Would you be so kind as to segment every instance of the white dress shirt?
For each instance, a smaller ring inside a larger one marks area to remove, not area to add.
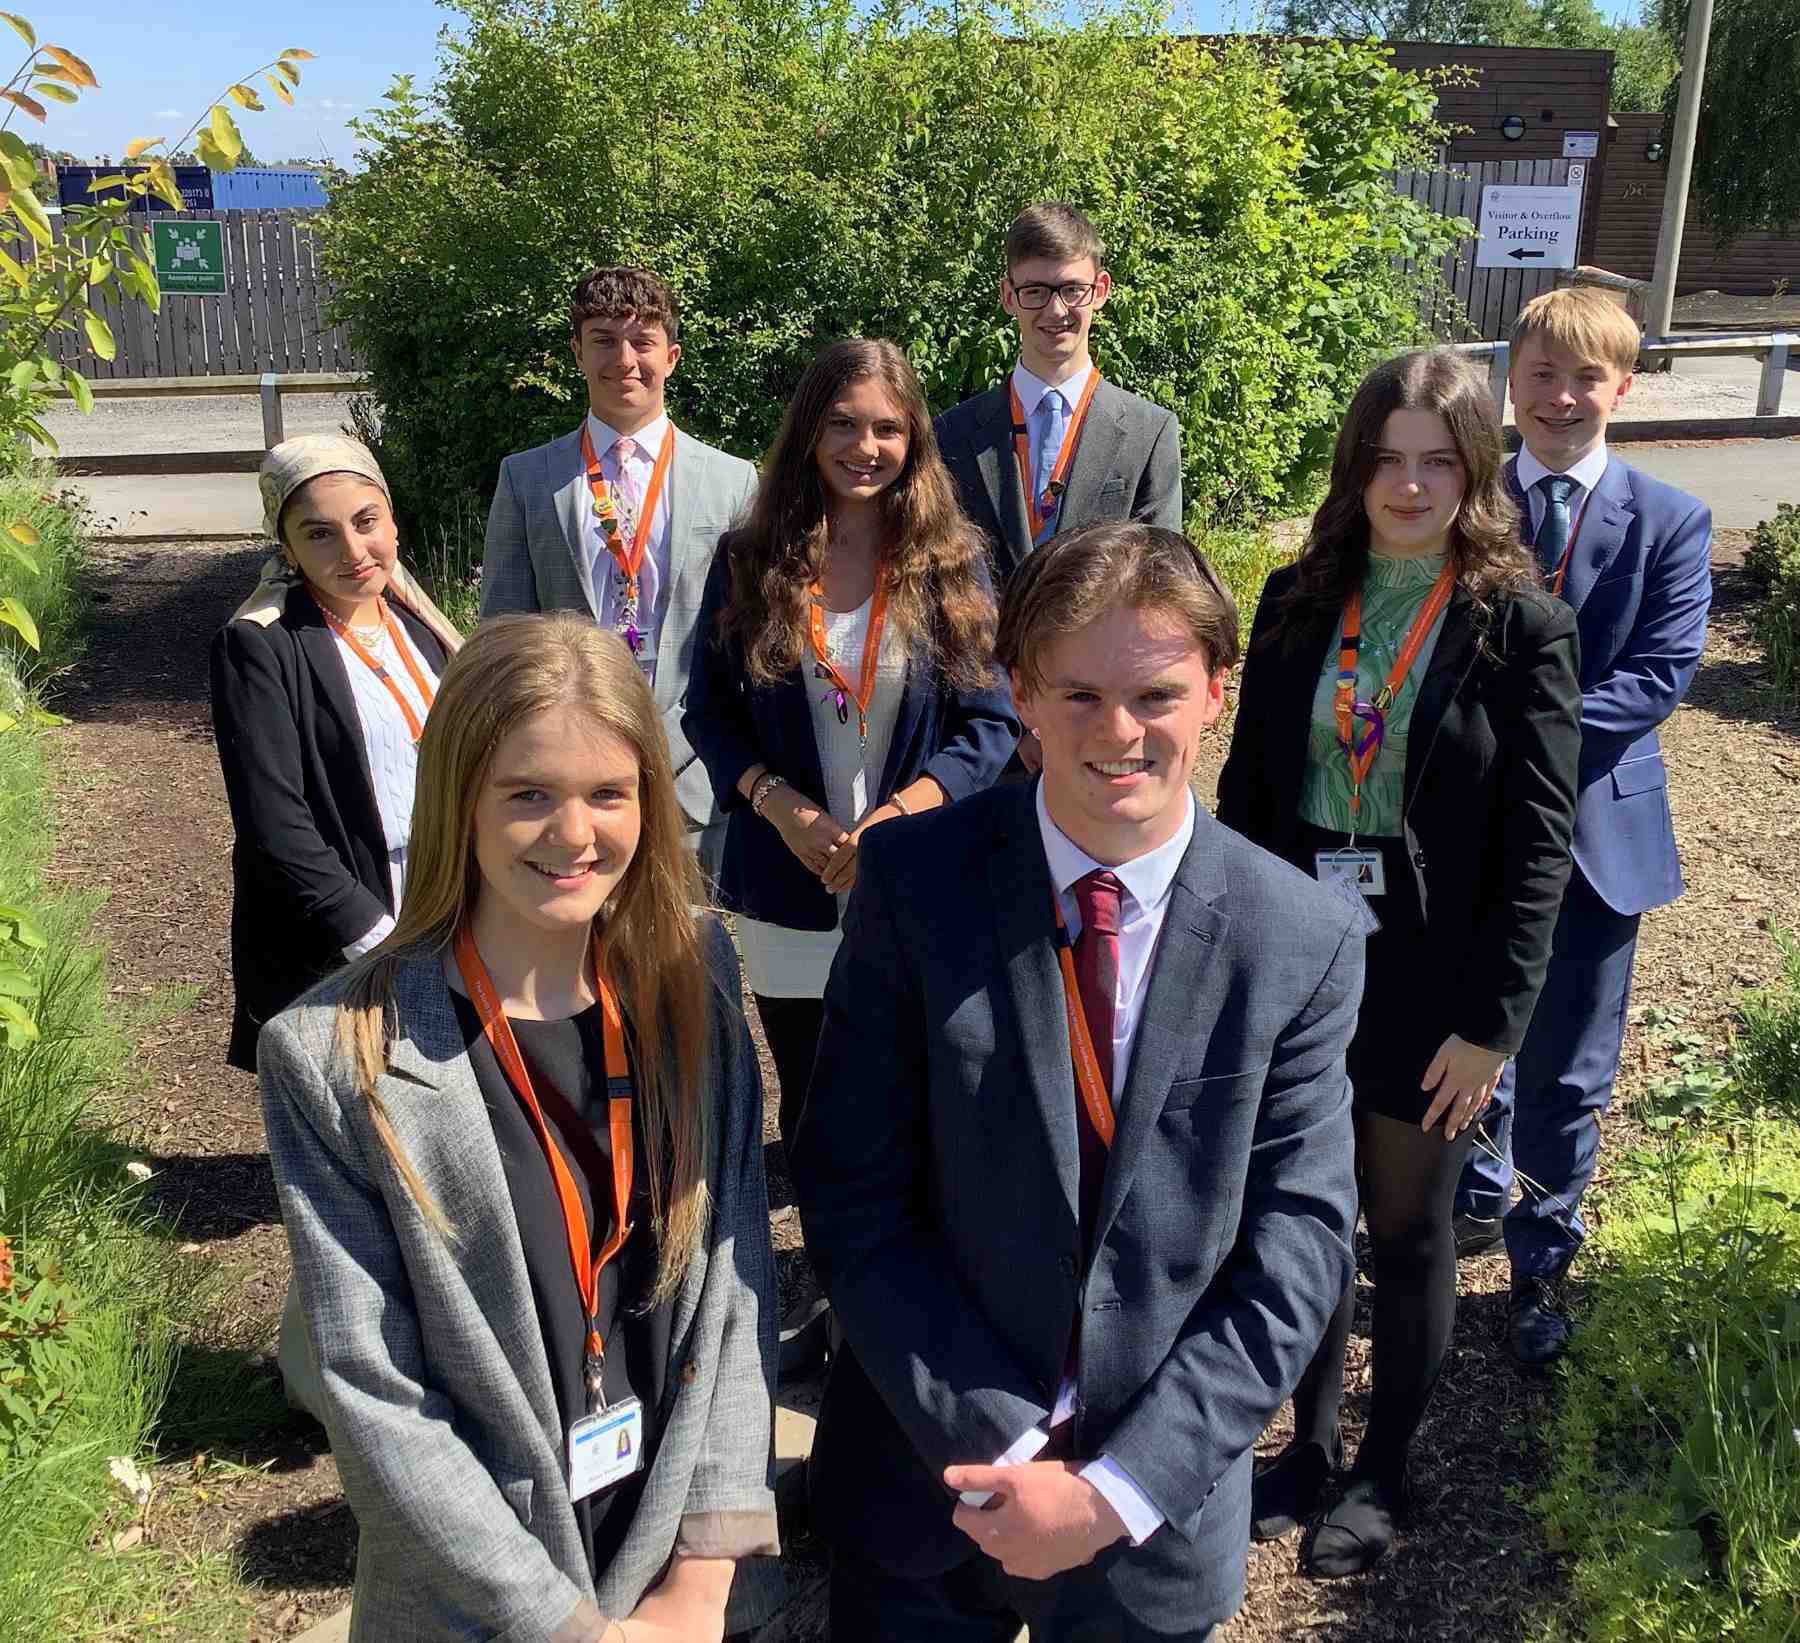
[[[1131,1053],[1148,988],[1151,968],[1178,869],[1191,841],[1195,823],[1194,802],[1190,791],[1183,820],[1175,835],[1157,849],[1109,869],[1124,885],[1120,911],[1119,953],[1113,1039],[1113,1097],[1116,1107],[1126,1085]],[[1049,814],[1041,780],[1036,795],[1037,816],[1052,883],[1072,942],[1082,927],[1073,887],[1080,878],[1103,867],[1064,834]],[[1112,1456],[1104,1455],[1082,1467],[1080,1475],[1102,1494],[1123,1522],[1134,1546],[1143,1544],[1166,1520]],[[1077,1392],[1073,1381],[1061,1382],[1048,1424],[1024,1432],[996,1461],[997,1466],[1030,1461],[1049,1442],[1049,1430],[1073,1416]],[[976,1505],[986,1497],[964,1497]]]
[[[662,591],[667,582],[669,563],[669,491],[673,481],[672,467],[657,502],[639,576],[638,628],[645,638],[637,659],[653,683]],[[623,436],[589,412],[585,427],[607,486],[640,499],[646,497],[657,456],[671,424],[666,413],[630,436],[637,448],[631,460],[630,484],[625,486],[617,444]],[[618,632],[624,626],[620,614],[622,599],[621,574],[590,505],[583,515],[584,542],[592,576],[599,625]]]
[[[1020,363],[1015,366],[1011,380],[1018,397],[1028,435],[1030,473],[1042,472],[1042,425],[1035,413],[1044,394],[1054,391],[1063,397],[1068,419],[1064,425],[1064,440],[1073,426],[1073,415],[1095,367],[1090,362],[1054,389]],[[1061,453],[1059,446],[1049,459],[1052,467]]]
[[[1548,499],[1537,487],[1540,481],[1555,474],[1535,457],[1526,446],[1521,445],[1516,457],[1516,477],[1530,511],[1531,537],[1534,543],[1541,529]],[[1561,475],[1576,483],[1569,500],[1571,522],[1579,518],[1590,494],[1606,470],[1609,458],[1606,445],[1604,441]]]

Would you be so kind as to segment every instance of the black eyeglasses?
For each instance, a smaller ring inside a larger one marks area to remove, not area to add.
[[[1095,282],[1068,282],[1058,285],[1039,283],[1013,284],[1012,289],[1019,306],[1028,311],[1038,311],[1047,307],[1054,293],[1070,309],[1085,307],[1092,302],[1096,287]]]

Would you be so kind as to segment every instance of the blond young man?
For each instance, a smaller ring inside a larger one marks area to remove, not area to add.
[[[1598,1156],[1600,1114],[1609,1104],[1619,1059],[1640,915],[1677,898],[1683,889],[1657,729],[1682,701],[1700,661],[1711,595],[1709,509],[1696,499],[1630,467],[1606,449],[1606,426],[1631,385],[1640,333],[1624,311],[1597,292],[1559,289],[1525,306],[1512,333],[1509,384],[1523,446],[1508,471],[1526,541],[1535,547],[1548,586],[1575,610],[1579,632],[1583,730],[1571,878],[1557,925],[1548,975],[1525,1042],[1504,1075],[1485,1123],[1499,1156],[1477,1145],[1459,1187],[1458,1251],[1468,1255],[1505,1242],[1513,1272],[1506,1344],[1524,1364],[1544,1364],[1560,1354],[1569,1334],[1556,1289],[1585,1234],[1578,1207]],[[1508,1211],[1516,1168],[1523,1195]]]

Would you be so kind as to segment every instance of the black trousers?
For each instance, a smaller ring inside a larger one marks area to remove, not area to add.
[[[978,1555],[944,1575],[924,1581],[899,1577],[834,1552],[829,1591],[829,1643],[1014,1643],[1021,1626],[1029,1626],[1031,1643],[1209,1643],[1215,1628],[1179,1633],[1152,1631],[1120,1610],[1102,1576],[1090,1566],[1040,1582],[1011,1577],[989,1557]]]
[[[824,1020],[824,1000],[809,998],[776,998],[753,994],[779,1081],[778,1123],[784,1143],[791,1143],[806,1098]]]

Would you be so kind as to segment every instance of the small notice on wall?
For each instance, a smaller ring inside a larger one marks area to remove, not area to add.
[[[1487,185],[1481,195],[1478,245],[1475,264],[1477,268],[1520,268],[1528,271],[1574,267],[1580,219],[1581,188],[1545,185]]]
[[[1562,157],[1568,159],[1581,159],[1598,157],[1600,137],[1599,131],[1586,131],[1568,130],[1563,133],[1562,148]]]

